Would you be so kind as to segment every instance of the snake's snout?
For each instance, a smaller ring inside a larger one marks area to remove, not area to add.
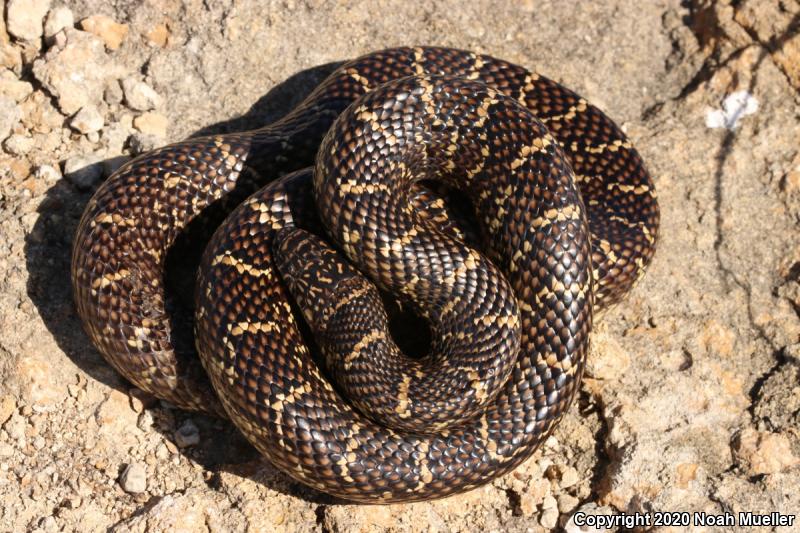
[[[304,317],[315,333],[323,333],[334,307],[330,304],[338,301],[348,285],[360,277],[341,255],[321,238],[305,230],[293,227],[284,227],[276,233],[273,243],[273,255],[278,270],[285,285],[303,313]]]

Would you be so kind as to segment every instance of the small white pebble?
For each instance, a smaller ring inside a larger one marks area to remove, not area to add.
[[[127,492],[132,494],[141,493],[145,491],[147,487],[147,479],[145,466],[138,462],[134,462],[127,465],[119,479],[120,486]]]
[[[70,122],[70,126],[81,133],[86,134],[99,131],[104,126],[104,118],[95,105],[88,105],[81,108],[75,115]]]
[[[61,179],[61,173],[56,167],[49,165],[40,165],[35,171],[34,176],[38,179],[43,180],[48,183],[53,183]]]
[[[50,39],[60,31],[65,28],[74,26],[74,16],[71,10],[67,7],[63,6],[59,6],[51,10],[47,15],[44,26],[44,35],[46,39]]]
[[[132,109],[139,111],[148,111],[160,106],[162,100],[159,94],[148,85],[142,81],[132,78],[127,78],[122,81],[122,88],[124,95],[126,104]]]
[[[179,448],[184,448],[194,446],[200,443],[200,436],[198,428],[193,421],[187,419],[175,433],[175,442]]]

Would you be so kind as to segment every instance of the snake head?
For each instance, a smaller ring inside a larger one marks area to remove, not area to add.
[[[302,229],[291,227],[285,227],[277,232],[272,248],[276,266],[289,292],[301,310],[305,319],[316,336],[323,337],[331,318],[338,308],[337,303],[341,302],[356,289],[368,284],[372,291],[377,291],[363,276],[350,265],[344,257],[321,238]]]

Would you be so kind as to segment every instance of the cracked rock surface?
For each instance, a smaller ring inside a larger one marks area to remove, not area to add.
[[[800,5],[791,0],[672,0],[583,3],[568,9],[560,1],[467,2],[444,0],[433,2],[301,0],[201,0],[35,1],[35,9],[22,9],[23,1],[0,0],[0,257],[0,530],[17,531],[420,531],[582,531],[570,519],[578,508],[597,514],[659,511],[800,512],[800,249]],[[660,245],[650,270],[625,301],[600,317],[593,333],[591,358],[578,400],[553,435],[532,458],[514,472],[473,492],[433,502],[381,507],[346,504],[302,487],[263,461],[228,422],[177,410],[131,387],[104,362],[80,328],[68,287],[70,246],[80,214],[98,184],[132,155],[199,132],[236,130],[269,122],[287,111],[332,69],[330,64],[384,47],[420,43],[472,49],[523,64],[565,84],[608,112],[628,133],[654,175],[662,210]]]

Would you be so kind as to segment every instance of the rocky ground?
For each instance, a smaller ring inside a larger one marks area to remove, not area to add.
[[[569,518],[580,509],[602,513],[672,511],[800,513],[800,242],[797,237],[800,212],[800,5],[794,0],[615,0],[595,3],[459,1],[219,0],[76,0],[66,5],[54,0],[0,0],[0,223],[0,531],[188,530],[371,531],[579,531]],[[272,120],[296,103],[336,62],[377,48],[410,43],[442,44],[486,52],[530,67],[569,86],[603,108],[624,127],[654,173],[663,213],[660,246],[651,270],[625,302],[605,315],[594,331],[591,363],[577,403],[539,452],[515,472],[471,493],[434,502],[383,507],[350,505],[307,490],[262,461],[228,423],[171,408],[130,387],[105,364],[82,331],[69,294],[69,254],[76,223],[94,187],[129,156],[201,131],[226,131]]]

